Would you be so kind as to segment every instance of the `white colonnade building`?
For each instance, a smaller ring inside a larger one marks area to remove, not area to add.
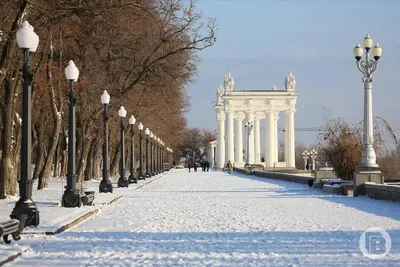
[[[217,122],[217,138],[216,151],[217,155],[212,155],[216,160],[217,168],[223,168],[229,160],[237,167],[243,167],[248,159],[248,164],[263,164],[265,168],[278,167],[284,167],[295,168],[295,142],[294,121],[295,107],[297,98],[295,77],[290,71],[285,80],[285,90],[277,89],[275,85],[270,90],[234,90],[234,80],[229,70],[222,84],[217,90],[217,100],[215,105]],[[278,122],[280,113],[284,113],[285,127],[285,162],[278,162]],[[265,120],[264,139],[264,156],[265,162],[261,162],[262,157],[261,138],[262,138],[260,124],[261,120]],[[247,123],[252,125],[252,130],[248,136],[244,126]],[[249,138],[249,147],[242,145],[248,143],[246,138]],[[245,149],[246,153],[242,153]]]

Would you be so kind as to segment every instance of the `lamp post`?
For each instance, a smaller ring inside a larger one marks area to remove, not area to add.
[[[382,50],[377,42],[372,51],[372,53],[375,60],[370,59],[369,50],[371,49],[373,42],[368,33],[363,42],[364,47],[366,52],[365,56],[365,60],[361,60],[363,54],[363,50],[360,46],[360,44],[357,44],[353,51],[356,60],[357,66],[359,70],[364,76],[362,80],[364,84],[364,100],[363,141],[363,147],[361,163],[361,167],[368,168],[376,168],[380,167],[376,164],[376,156],[375,151],[373,147],[373,123],[372,100],[372,83],[373,79],[372,75],[378,67],[378,61],[382,54]]]
[[[146,141],[146,169],[145,176],[146,178],[151,177],[151,175],[149,171],[149,146],[148,148],[149,144],[149,138],[150,132],[149,128],[147,128],[145,129]]]
[[[160,173],[164,172],[163,171],[163,142],[164,141],[160,140]]]
[[[246,158],[246,165],[250,165],[250,135],[253,128],[253,123],[249,121],[248,120],[245,124],[245,128],[247,136],[247,141]]]
[[[159,137],[157,137],[157,143],[158,141],[157,148],[158,146],[157,155],[157,172],[159,175],[160,171],[160,149],[161,141]]]
[[[70,89],[69,96],[69,111],[68,134],[68,164],[67,183],[67,187],[63,194],[62,201],[62,207],[80,207],[82,203],[80,196],[79,191],[76,187],[76,125],[76,120],[75,107],[77,99],[76,93],[74,89],[74,82],[76,82],[79,76],[79,71],[72,60],[71,60],[65,70],[65,74],[69,84]]]
[[[32,199],[33,182],[31,168],[31,146],[32,142],[31,129],[31,96],[33,75],[31,71],[30,60],[30,53],[36,52],[39,41],[38,35],[33,30],[35,29],[26,21],[24,21],[21,28],[17,32],[17,41],[19,48],[22,48],[24,59],[22,70],[22,96],[22,129],[21,150],[20,171],[19,188],[20,198],[16,203],[10,217],[20,221],[20,228],[21,230],[28,226],[32,225],[37,226],[39,223],[39,212],[34,201]]]
[[[152,176],[156,175],[154,174],[154,170],[153,153],[153,136],[154,138],[153,132],[150,132],[150,136],[149,134],[150,140],[150,172],[151,176]]]
[[[131,117],[129,119],[131,138],[131,161],[130,170],[129,183],[137,183],[137,177],[135,173],[135,168],[134,149],[134,125],[136,121],[135,117],[132,114]]]
[[[307,168],[307,162],[310,155],[310,154],[306,149],[303,153],[302,151],[302,155],[304,160],[304,170],[308,169]]]
[[[127,112],[123,106],[122,105],[118,111],[118,114],[121,119],[120,122],[120,172],[120,177],[118,181],[118,187],[127,187],[129,186],[129,182],[126,176],[125,165],[125,161],[124,134],[124,130],[125,128],[123,120],[126,116]]]
[[[161,172],[165,172],[164,167],[164,154],[165,144],[162,140],[161,156]]]
[[[103,104],[104,108],[103,118],[104,126],[104,131],[103,152],[103,168],[102,172],[103,176],[99,186],[99,192],[102,193],[108,193],[108,192],[112,193],[113,189],[112,184],[109,178],[109,174],[110,174],[109,170],[108,149],[108,107],[110,100],[110,96],[105,89],[103,93],[101,96],[101,103]]]
[[[145,176],[143,172],[143,156],[142,145],[142,141],[143,137],[142,136],[143,124],[140,122],[138,126],[139,132],[139,180],[141,179],[145,179]]]
[[[154,150],[153,159],[153,165],[154,163],[153,171],[154,175],[155,175],[159,174],[157,172],[157,151],[158,147],[157,142],[157,136],[153,134],[153,146]]]
[[[157,170],[158,166],[158,138],[155,134],[153,137],[154,151],[154,160],[153,158],[154,164],[154,174],[157,175],[158,173],[158,168]]]
[[[313,148],[310,152],[310,154],[312,161],[312,170],[315,170],[315,163],[318,152],[314,149]]]

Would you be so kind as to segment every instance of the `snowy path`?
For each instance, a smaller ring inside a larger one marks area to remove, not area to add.
[[[185,170],[174,170],[163,177],[139,190],[120,189],[115,193],[124,193],[124,198],[116,204],[104,207],[98,216],[67,232],[54,236],[25,236],[21,244],[32,247],[21,258],[6,266],[176,266],[354,266],[400,266],[400,204],[374,200],[363,197],[355,198],[325,194],[319,190],[313,190],[304,185],[287,182],[215,172],[203,173],[189,173]],[[361,254],[358,243],[361,232],[370,227],[381,227],[388,231],[392,239],[392,250],[384,259],[371,260]]]

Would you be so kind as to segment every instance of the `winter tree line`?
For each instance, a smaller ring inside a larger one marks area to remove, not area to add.
[[[194,2],[181,0],[33,0],[1,0],[0,5],[0,136],[1,155],[0,168],[0,198],[15,194],[20,170],[20,156],[22,93],[21,79],[22,53],[16,43],[16,32],[24,20],[28,20],[40,38],[38,51],[31,56],[31,64],[34,74],[32,93],[32,148],[33,178],[38,180],[38,189],[46,188],[50,176],[65,176],[67,167],[68,88],[64,70],[69,60],[73,60],[81,72],[76,87],[78,96],[76,109],[77,123],[77,174],[79,181],[101,177],[103,109],[99,98],[105,89],[112,96],[109,107],[110,165],[111,175],[117,175],[120,155],[119,146],[119,118],[117,112],[122,104],[128,112],[128,116],[135,115],[137,123],[141,122],[173,149],[179,147],[188,130],[184,114],[190,106],[186,86],[191,82],[198,63],[198,52],[211,46],[215,40],[215,22],[213,18],[206,18],[196,10]],[[136,138],[135,142],[138,147],[138,130],[135,124]],[[135,149],[137,160],[139,149]],[[127,142],[131,135],[126,134]],[[130,127],[125,127],[127,134]]]

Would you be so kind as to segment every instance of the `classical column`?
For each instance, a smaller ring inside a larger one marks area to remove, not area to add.
[[[265,161],[266,167],[273,167],[273,164],[275,157],[274,153],[275,149],[275,144],[274,123],[274,113],[270,110],[269,110],[265,112],[266,116],[265,123],[265,153]]]
[[[273,163],[278,162],[279,147],[278,136],[278,128],[277,124],[279,119],[279,111],[275,112],[274,113],[274,125],[273,123],[274,128],[273,132],[274,136],[274,144],[273,159]]]
[[[254,120],[254,163],[259,164],[261,160],[259,159],[261,158],[260,155],[260,118],[257,116]]]
[[[218,125],[217,140],[217,157],[218,155],[217,162],[217,168],[222,168],[224,167],[225,155],[225,142],[224,138],[225,134],[225,115],[223,111],[219,111],[217,114]]]
[[[226,162],[230,161],[233,162],[234,162],[234,134],[233,129],[234,131],[233,124],[234,122],[233,117],[233,112],[231,111],[226,111],[227,129],[227,136],[226,140],[227,148]]]
[[[235,118],[235,123],[236,121],[235,128],[235,162],[238,163],[242,163],[243,161],[243,141],[242,137],[243,127],[242,123],[243,119],[244,118],[239,115],[238,114]]]
[[[294,116],[295,110],[289,110],[285,111],[285,156],[286,166],[289,167],[295,167],[295,149],[294,128]]]
[[[254,131],[255,130],[251,131],[251,132],[249,137],[245,136],[251,140],[249,140],[250,146],[246,146],[246,155],[247,153],[247,149],[249,152],[249,163],[252,164],[254,163],[254,145],[251,144],[254,144]],[[254,113],[249,111],[247,112],[246,113],[246,121],[253,122],[254,122]]]
[[[211,144],[210,158],[208,158],[208,161],[211,167],[213,167],[214,164],[215,152],[214,153],[215,149],[214,151],[215,145],[213,144]]]

